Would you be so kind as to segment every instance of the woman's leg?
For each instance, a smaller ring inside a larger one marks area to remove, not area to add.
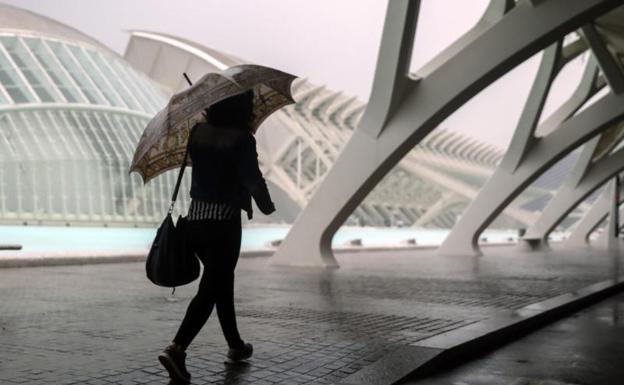
[[[225,258],[223,265],[224,269],[221,273],[223,279],[217,296],[216,303],[218,317],[225,338],[230,348],[238,348],[242,347],[244,343],[240,336],[237,326],[234,305],[234,271],[239,256],[241,239],[241,228],[240,217],[227,224],[229,225],[225,227],[224,241],[226,239],[223,257]]]
[[[197,293],[191,301],[188,307],[184,318],[173,341],[185,350],[196,336],[207,321],[213,309],[218,296],[220,284],[219,279],[218,268],[213,254],[221,254],[217,242],[213,242],[210,238],[207,244],[203,242],[194,242],[195,249],[204,267]],[[196,239],[206,240],[206,237],[213,233],[213,229],[206,224],[195,222],[190,225],[191,237],[201,237]]]
[[[230,348],[240,348],[244,344],[240,336],[237,326],[234,305],[233,291],[234,281],[234,273],[233,271],[228,274],[222,290],[216,302],[217,312],[220,324],[225,338]]]
[[[204,272],[201,279],[197,293],[190,303],[184,318],[173,341],[177,344],[185,351],[192,341],[199,332],[208,319],[214,307],[216,299],[216,291],[213,284],[214,279],[208,269],[204,268]]]

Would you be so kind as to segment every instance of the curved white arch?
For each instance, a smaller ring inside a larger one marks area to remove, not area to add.
[[[64,111],[69,110],[86,111],[107,112],[120,114],[142,118],[149,119],[153,118],[153,114],[149,114],[144,112],[117,107],[100,105],[84,104],[74,103],[70,104],[50,103],[30,103],[26,104],[0,105],[0,114],[9,112],[20,111],[54,110],[59,110]]]
[[[180,49],[198,57],[208,62],[221,70],[229,68],[229,66],[214,57],[199,49],[188,44],[186,44],[177,39],[172,38],[155,33],[140,31],[129,31],[132,35],[156,41],[167,44]]]

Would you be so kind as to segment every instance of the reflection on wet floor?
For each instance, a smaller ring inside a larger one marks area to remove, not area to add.
[[[585,385],[616,385],[624,383],[624,367],[621,363],[621,359],[624,355],[624,292],[535,332],[519,340],[475,360],[418,381],[405,383],[413,385]]]
[[[255,352],[247,368],[228,368],[223,363],[227,347],[215,319],[211,319],[188,350],[187,366],[196,384],[233,383],[237,384],[292,383],[308,384],[337,383],[388,354],[420,340],[607,279],[613,275],[614,263],[605,253],[570,252],[520,253],[515,248],[488,248],[485,256],[476,258],[443,257],[427,251],[365,252],[338,255],[341,269],[327,270],[271,266],[270,258],[242,258],[237,269],[236,292],[238,322],[243,338],[254,344]],[[24,379],[37,384],[57,384],[72,378],[80,378],[80,384],[167,383],[168,377],[155,358],[170,341],[197,287],[197,282],[178,288],[172,297],[170,289],[154,287],[145,277],[144,263],[94,265],[0,269],[0,296],[5,299],[0,307],[0,342],[0,384],[22,384]],[[600,313],[593,317],[607,317],[612,321],[595,321],[606,326],[617,321],[610,313]],[[56,365],[59,360],[72,365]]]

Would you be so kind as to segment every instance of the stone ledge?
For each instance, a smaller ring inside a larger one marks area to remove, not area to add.
[[[406,384],[410,381],[420,379],[433,372],[494,349],[525,335],[545,325],[597,302],[624,289],[624,275],[616,278],[596,283],[575,291],[564,294],[515,310],[505,312],[500,315],[464,326],[417,342],[389,353],[374,363],[349,376],[336,385],[383,385]]]

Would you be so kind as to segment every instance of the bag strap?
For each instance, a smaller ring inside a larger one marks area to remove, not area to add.
[[[168,216],[172,213],[176,199],[178,194],[184,171],[186,167],[189,150],[189,144],[191,135],[195,126],[190,131],[184,156],[182,164],[179,171],[175,187],[172,196],[170,206],[168,212]]]

